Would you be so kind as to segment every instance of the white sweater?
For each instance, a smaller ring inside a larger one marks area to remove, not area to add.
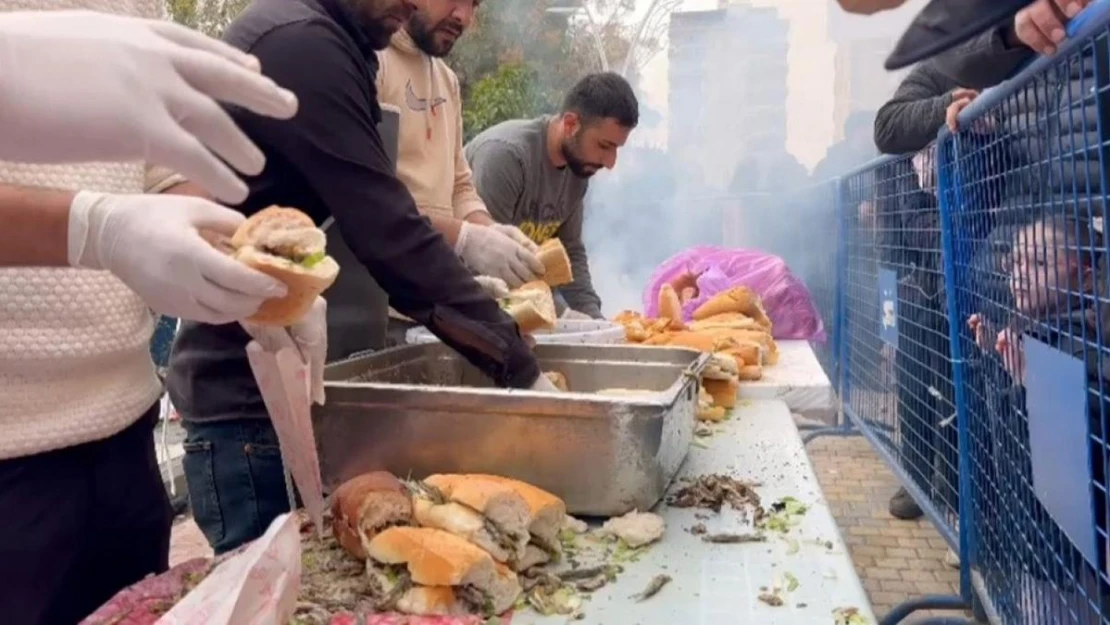
[[[153,315],[135,294],[110,273],[75,269],[23,268],[0,270],[0,459],[21,457],[106,438],[130,426],[156,402],[162,391],[148,349],[153,330]],[[68,166],[37,166],[0,162],[0,183],[70,190],[88,190],[119,193],[141,193],[145,188],[143,164],[88,164]],[[161,17],[160,4],[157,0],[0,0],[0,11],[52,9],[89,9],[147,17]]]

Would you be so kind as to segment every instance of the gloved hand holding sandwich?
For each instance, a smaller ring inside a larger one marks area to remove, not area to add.
[[[311,397],[315,403],[324,403],[323,373],[327,349],[326,303],[320,294],[334,283],[340,267],[325,251],[326,237],[309,216],[296,209],[276,207],[270,207],[250,217],[235,233],[230,242],[232,256],[241,262],[284,283],[288,289],[286,295],[266,301],[253,316],[241,322],[243,327],[265,351],[275,353],[286,346],[295,349],[311,373]]]

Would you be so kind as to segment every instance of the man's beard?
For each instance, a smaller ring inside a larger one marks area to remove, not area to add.
[[[429,25],[420,14],[416,13],[411,17],[407,26],[407,30],[417,47],[429,56],[436,57],[444,57],[450,53],[455,43],[464,31],[464,27],[455,20],[444,20],[434,25]],[[455,34],[455,40],[440,44],[436,40],[436,34],[441,31],[447,31]]]
[[[373,0],[343,0],[351,10],[361,30],[368,40],[371,47],[376,50],[383,50],[388,46],[392,37],[410,17],[410,11],[400,11],[394,14],[380,13]],[[396,17],[401,22],[395,27],[391,25],[387,26],[386,21],[387,17]]]
[[[584,179],[589,179],[601,169],[602,165],[594,163],[589,163],[579,156],[576,149],[577,143],[573,140],[567,137],[561,144],[561,153],[568,167],[575,176]]]

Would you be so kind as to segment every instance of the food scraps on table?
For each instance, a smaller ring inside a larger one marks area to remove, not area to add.
[[[715,544],[742,544],[766,542],[766,538],[763,534],[757,533],[748,533],[744,534],[734,533],[718,533],[716,534],[704,534],[701,539],[704,542]]]
[[[602,533],[609,534],[617,537],[633,549],[645,546],[658,541],[663,537],[665,530],[665,523],[662,517],[653,513],[634,510],[620,517],[612,518],[605,522],[601,529]]]
[[[858,608],[852,607],[844,607],[833,610],[834,625],[868,625],[868,620],[860,612]]]
[[[728,504],[734,509],[742,512],[752,510],[756,521],[762,517],[763,512],[759,495],[754,489],[756,484],[741,481],[728,476],[712,474],[683,480],[680,487],[673,493],[667,497],[667,505],[678,508],[703,508],[719,513],[724,504]]]
[[[644,590],[631,598],[639,602],[649,599],[659,593],[663,587],[672,581],[671,577],[665,574],[661,574],[655,576]]]
[[[757,524],[763,529],[786,535],[793,527],[799,524],[801,519],[807,511],[807,507],[794,497],[785,497],[772,504]]]

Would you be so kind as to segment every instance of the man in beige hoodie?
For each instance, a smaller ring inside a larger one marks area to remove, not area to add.
[[[380,102],[393,105],[400,111],[397,175],[414,197],[417,207],[450,242],[466,266],[476,274],[499,278],[512,287],[537,278],[544,270],[535,256],[536,245],[514,226],[495,223],[475,189],[470,168],[463,153],[463,130],[461,100],[458,78],[443,59],[473,21],[480,0],[427,0],[414,13],[407,26],[394,35],[388,48],[378,53],[379,67],[376,80]],[[397,313],[391,313],[391,336],[400,341],[398,334],[414,324],[399,321]]]

